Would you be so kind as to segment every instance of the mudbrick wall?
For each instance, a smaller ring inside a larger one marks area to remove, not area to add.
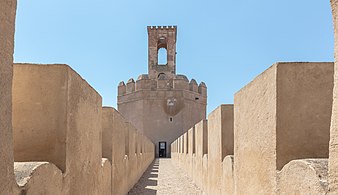
[[[13,82],[13,108],[14,168],[17,181],[19,185],[20,191],[24,191],[29,194],[126,194],[138,180],[154,158],[154,144],[139,132],[118,113],[115,109],[106,107],[102,108],[101,97],[92,87],[67,65],[47,65],[25,64],[15,64]]]
[[[333,63],[277,63],[258,76],[250,83],[235,94],[234,105],[222,105],[208,115],[208,120],[204,120],[197,124],[186,133],[172,143],[172,157],[174,162],[191,176],[195,183],[208,194],[325,194],[329,191],[328,184],[328,164],[333,85],[333,73],[334,67]]]

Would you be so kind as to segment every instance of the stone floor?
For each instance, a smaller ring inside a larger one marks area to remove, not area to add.
[[[138,182],[134,187],[128,194],[131,195],[176,195],[174,194],[181,195],[204,195],[203,191],[199,189],[189,177],[182,171],[172,164],[171,159],[156,159],[149,167],[147,171],[143,175]]]

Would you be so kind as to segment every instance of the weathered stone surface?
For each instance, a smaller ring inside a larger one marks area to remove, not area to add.
[[[62,194],[83,194],[84,191],[88,194],[99,194],[99,186],[98,182],[100,177],[102,151],[101,118],[102,104],[100,95],[72,69],[65,65],[45,65],[23,64],[14,64],[13,91],[13,121],[14,143],[14,155],[15,161],[47,161],[56,165],[61,169],[64,174]]]
[[[0,194],[9,194],[13,193],[14,179],[12,135],[12,79],[13,71],[12,66],[13,62],[14,42],[15,21],[16,11],[16,0],[1,0],[0,3],[0,119],[0,166]]]
[[[330,193],[333,194],[337,194],[338,192],[338,63],[338,8],[338,1],[336,0],[331,0],[331,5],[333,18],[334,28],[334,34],[335,42],[334,46],[335,50],[335,55],[334,82],[333,98],[332,115],[330,134],[330,141],[329,174],[329,185]]]
[[[294,194],[305,195],[311,194],[316,195],[321,195],[319,194],[325,195],[328,191],[328,159],[303,159],[301,160],[294,160],[285,165],[282,170],[278,172],[277,182],[278,186],[277,190],[277,194],[286,195]]]
[[[234,168],[235,172],[235,188],[237,194],[246,194],[250,193],[259,194],[271,194],[276,193],[276,170],[279,170],[289,161],[302,158],[328,158],[329,128],[332,99],[333,77],[333,63],[278,63],[271,67],[238,92],[235,96],[235,164]]]
[[[195,183],[201,188],[202,188],[203,184],[203,177],[207,177],[207,172],[206,174],[203,170],[203,156],[208,153],[207,152],[207,147],[208,149],[207,142],[208,141],[207,134],[207,120],[203,120],[201,121],[195,125],[195,141],[196,152],[194,170],[195,174],[193,178]]]
[[[110,107],[103,107],[102,124],[104,138],[102,144],[103,152],[103,156],[111,160],[111,194],[126,194],[135,184],[142,175],[148,166],[150,165],[154,158],[154,147],[153,143],[134,128],[131,124],[126,121],[118,111]]]
[[[222,163],[222,173],[223,173],[222,177],[221,190],[222,194],[227,195],[233,195],[235,194],[234,175],[234,157],[233,155],[229,155],[225,157]]]
[[[234,111],[233,105],[222,105],[216,109],[208,115],[208,177],[208,194],[222,194],[221,190],[222,174],[222,162],[225,156],[229,155],[233,155],[234,135]]]
[[[101,171],[101,175],[100,179],[98,183],[100,184],[100,195],[111,195],[112,193],[112,172],[112,167],[110,161],[106,158],[102,158]]]
[[[59,169],[53,164],[46,162],[17,162],[14,164],[15,170],[15,174],[16,180],[23,194],[30,195],[35,195],[39,194],[48,195],[60,195],[62,188],[62,182],[63,178],[61,170]]]

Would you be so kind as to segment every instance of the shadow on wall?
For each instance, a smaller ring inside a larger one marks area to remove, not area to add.
[[[157,185],[158,181],[157,181],[159,169],[159,159],[157,159],[153,161],[153,162],[146,171],[140,179],[139,181],[134,187],[128,194],[129,195],[137,195],[142,194],[151,195],[155,195],[157,194],[157,190],[155,188]]]

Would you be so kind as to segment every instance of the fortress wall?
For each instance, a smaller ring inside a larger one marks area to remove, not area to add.
[[[58,166],[65,175],[63,191],[62,193],[79,194],[85,191],[90,194],[99,194],[98,181],[100,176],[101,160],[102,153],[101,150],[101,98],[99,94],[74,71],[65,65],[47,65],[19,64],[14,66],[13,89],[13,121],[14,143],[14,156],[16,161],[48,161]]]
[[[277,66],[277,116],[277,169],[280,170],[286,164],[292,160],[296,159],[311,158],[329,158],[329,153],[330,125],[331,119],[333,84],[333,63],[279,63]]]
[[[187,133],[188,137],[188,146],[187,163],[186,161],[187,167],[187,173],[189,177],[194,178],[193,173],[194,172],[193,168],[195,157],[195,127],[193,127],[189,129]]]
[[[14,187],[13,146],[12,143],[12,80],[13,70],[12,66],[13,62],[14,42],[15,23],[16,9],[16,0],[1,0],[0,3],[0,114],[1,118],[0,123],[0,188],[0,194],[9,194],[14,193],[12,188]]]
[[[44,65],[22,64],[14,64],[13,91],[13,122],[14,144],[14,157],[16,162],[35,161],[45,161],[53,163],[64,172],[66,171],[66,160],[67,120],[68,112],[67,114],[68,89],[68,67],[64,65]]]
[[[328,159],[303,159],[299,160],[293,160],[284,166],[282,170],[278,172],[277,176],[277,180],[278,184],[277,194],[283,195],[296,194],[310,194],[323,195],[327,194],[328,190]]]
[[[103,139],[102,147],[103,149],[103,154],[107,153],[111,151],[111,154],[106,156],[111,156],[111,194],[126,194],[131,189],[154,159],[154,144],[146,137],[128,122],[127,122],[119,112],[113,108],[109,107],[103,107],[103,121],[102,119],[103,136],[113,135],[108,139]],[[128,150],[127,156],[125,151],[126,147]]]
[[[174,147],[177,141],[179,147],[178,152],[173,152],[173,161],[191,177],[199,187],[210,194],[221,194],[225,192],[222,191],[222,170],[223,170],[222,166],[223,156],[233,155],[233,105],[222,105],[208,115],[208,120],[202,120],[184,134],[174,141],[172,145]],[[226,166],[225,170],[232,169],[232,161],[230,162],[226,161]],[[233,180],[226,178],[226,181],[233,181]]]
[[[222,173],[221,188],[221,192],[225,195],[231,195],[235,194],[234,174],[234,156],[232,155],[228,155],[223,159],[222,166]]]
[[[111,162],[110,160],[106,158],[102,158],[101,164],[100,177],[100,178],[98,183],[100,187],[99,188],[99,195],[112,195],[112,167]]]
[[[279,170],[288,162],[295,159],[308,158],[328,158],[328,145],[330,116],[332,99],[330,97],[332,90],[333,67],[332,63],[279,63],[274,65],[256,78],[235,95],[235,185],[237,194],[248,193],[268,194],[275,193],[277,185],[276,176],[276,170]],[[251,178],[246,176],[251,174]]]
[[[127,129],[129,132],[129,146],[128,165],[128,179],[129,189],[131,189],[136,183],[138,179],[137,176],[137,164],[136,147],[135,149],[136,143],[136,130],[128,121],[127,124]]]
[[[184,138],[182,134],[179,138],[179,143],[180,141],[179,145],[180,149],[178,160],[178,163],[179,167],[182,167],[183,163],[182,160],[184,152],[184,141],[183,137]]]
[[[327,191],[325,177],[325,158],[328,158],[329,128],[332,99],[331,99],[333,84],[333,63],[279,63],[272,66],[257,77],[235,95],[235,105],[222,105],[208,115],[208,121],[201,121],[195,125],[195,132],[192,136],[190,130],[173,142],[173,148],[178,141],[179,150],[174,155],[173,161],[190,175],[199,187],[209,194],[290,194],[297,193],[296,186],[299,185],[301,189],[310,189],[300,193],[322,194],[322,190]],[[289,182],[294,182],[296,188],[285,189]],[[302,163],[288,164],[291,160],[302,159]],[[197,150],[195,155],[190,155],[193,147]],[[303,180],[295,174],[299,169]],[[204,147],[207,142],[207,152],[204,152]],[[285,166],[291,167],[278,171]],[[309,171],[315,169],[315,173]],[[312,160],[307,158],[317,158]]]
[[[237,194],[246,194],[250,193],[255,194],[275,194],[276,182],[275,178],[276,170],[276,132],[276,95],[276,73],[277,71],[276,66],[272,66],[239,91],[235,96],[234,122],[234,144],[235,142],[234,155],[235,162],[234,169],[235,189]]]
[[[233,119],[233,112],[233,105],[221,105],[208,115],[208,177],[208,194],[221,194],[222,164],[223,158],[228,155],[233,155],[234,134]]]
[[[103,107],[102,118],[103,118],[102,122],[103,134],[102,132],[103,137],[107,136],[107,138],[103,138],[102,146],[103,150],[103,154],[110,152],[110,154],[102,156],[111,160],[111,194],[123,194],[128,192],[129,188],[127,185],[128,181],[126,175],[125,177],[126,172],[125,157],[125,137],[126,125],[125,121],[121,115],[114,108],[108,107]],[[109,135],[113,135],[109,137]]]
[[[330,147],[329,151],[330,155],[329,160],[329,176],[330,190],[331,194],[337,194],[338,192],[338,63],[337,65],[338,59],[338,0],[331,0],[331,5],[333,18],[334,30],[334,35],[335,41],[334,45],[335,53],[334,80],[333,101],[332,112],[332,116],[330,132]]]
[[[207,133],[207,120],[203,120],[201,121],[195,125],[195,146],[196,152],[194,164],[194,178],[193,176],[194,181],[198,186],[202,187],[203,190],[206,191],[203,187],[203,180],[207,180],[208,175],[206,174],[208,173],[203,170],[203,157],[207,152],[207,140],[208,142]]]
[[[102,108],[101,98],[99,94],[73,70],[65,65],[51,65],[18,64],[14,66],[13,89],[13,121],[14,143],[14,155],[16,161],[32,161],[19,163],[16,173],[17,177],[26,173],[30,175],[20,187],[21,191],[30,194],[42,193],[47,194],[96,194],[126,194],[138,180],[154,158],[154,145],[128,122],[113,108]],[[63,181],[61,186],[49,187],[53,182],[57,184],[59,180]],[[129,156],[124,155],[127,147]],[[33,162],[35,161],[46,161],[49,163]]]

